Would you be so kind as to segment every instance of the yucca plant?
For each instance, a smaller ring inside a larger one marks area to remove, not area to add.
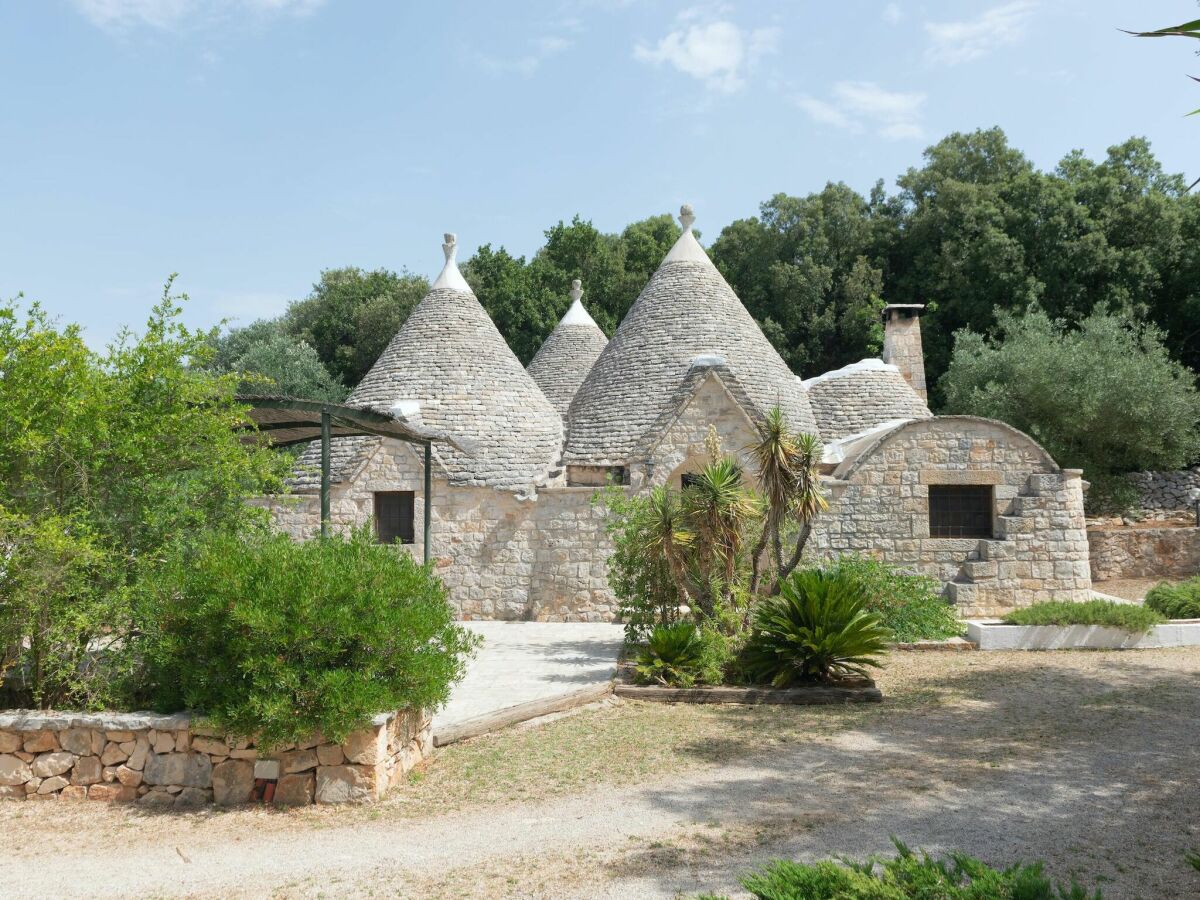
[[[741,668],[752,681],[782,688],[813,680],[827,681],[844,674],[866,675],[866,667],[880,667],[878,659],[885,651],[890,634],[875,614],[867,611],[868,597],[857,579],[813,569],[792,574],[780,584],[780,594],[760,600],[753,614],[753,629],[742,655]]]
[[[732,458],[725,457],[713,460],[701,470],[683,492],[684,518],[687,528],[695,537],[698,562],[712,562],[712,567],[701,565],[708,575],[719,575],[719,591],[726,603],[730,600],[737,575],[737,564],[744,551],[744,537],[749,527],[759,517],[759,505],[756,497],[747,487],[742,466]],[[706,615],[712,616],[716,609],[710,589],[697,597]]]
[[[706,647],[701,631],[692,623],[685,620],[669,625],[656,626],[649,634],[646,647],[642,649],[637,658],[636,670],[639,682],[685,687],[693,685],[703,674],[706,662]]]

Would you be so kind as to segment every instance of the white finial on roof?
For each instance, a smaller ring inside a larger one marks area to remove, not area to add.
[[[457,248],[457,239],[454,233],[445,233],[442,247],[445,257],[445,264],[440,274],[431,287],[431,289],[447,289],[471,294],[471,289],[461,274],[455,260]]]
[[[684,231],[691,231],[695,218],[693,207],[689,203],[684,203],[681,207],[679,219]]]
[[[693,207],[685,202],[680,209],[679,219],[683,232],[664,259],[663,263],[678,262],[699,262],[712,265],[711,261],[696,239],[692,229],[695,218]]]
[[[561,321],[559,325],[587,325],[599,328],[584,307],[581,300],[583,293],[580,279],[574,279],[571,285],[570,296],[573,302]]]

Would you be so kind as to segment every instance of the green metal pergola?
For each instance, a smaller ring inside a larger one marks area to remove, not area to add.
[[[388,437],[424,446],[424,514],[423,519],[424,561],[430,560],[431,526],[432,443],[446,443],[463,452],[469,451],[442,432],[414,424],[403,417],[375,410],[320,401],[281,397],[240,396],[236,398],[250,407],[248,415],[256,428],[247,431],[246,441],[266,440],[275,446],[286,446],[319,440],[321,445],[320,507],[322,537],[328,536],[330,520],[330,445],[333,437],[368,436]]]

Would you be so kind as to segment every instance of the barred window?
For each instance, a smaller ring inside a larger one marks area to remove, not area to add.
[[[376,535],[380,543],[391,544],[413,544],[415,539],[414,518],[415,496],[413,491],[394,491],[390,492],[375,492],[374,497],[374,512]]]
[[[934,538],[989,538],[993,536],[993,486],[961,485],[929,485],[929,535]]]

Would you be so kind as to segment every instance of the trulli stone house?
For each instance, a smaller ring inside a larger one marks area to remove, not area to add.
[[[591,501],[598,486],[615,480],[635,492],[660,483],[676,485],[707,458],[704,441],[711,424],[732,453],[751,444],[764,413],[778,404],[794,429],[818,433],[825,445],[823,471],[831,509],[820,518],[810,547],[818,558],[850,552],[875,556],[936,577],[964,614],[983,614],[1051,598],[1083,601],[1091,593],[1080,471],[1061,469],[1034,440],[1003,423],[970,417],[932,415],[926,404],[918,306],[887,306],[883,355],[805,380],[790,371],[692,234],[692,211],[683,207],[683,232],[609,341],[585,310],[577,282],[570,309],[526,370],[505,342],[455,266],[453,236],[447,235],[445,266],[428,293],[348,400],[348,404],[390,408],[399,418],[452,435],[469,453],[438,444],[433,455],[432,555],[462,617],[607,621],[617,609],[605,577],[609,546],[600,513]],[[375,521],[380,539],[409,544],[423,515],[421,450],[387,437],[334,438],[330,520],[337,529]],[[315,445],[302,456],[291,496],[269,501],[278,526],[300,539],[319,533]]]

